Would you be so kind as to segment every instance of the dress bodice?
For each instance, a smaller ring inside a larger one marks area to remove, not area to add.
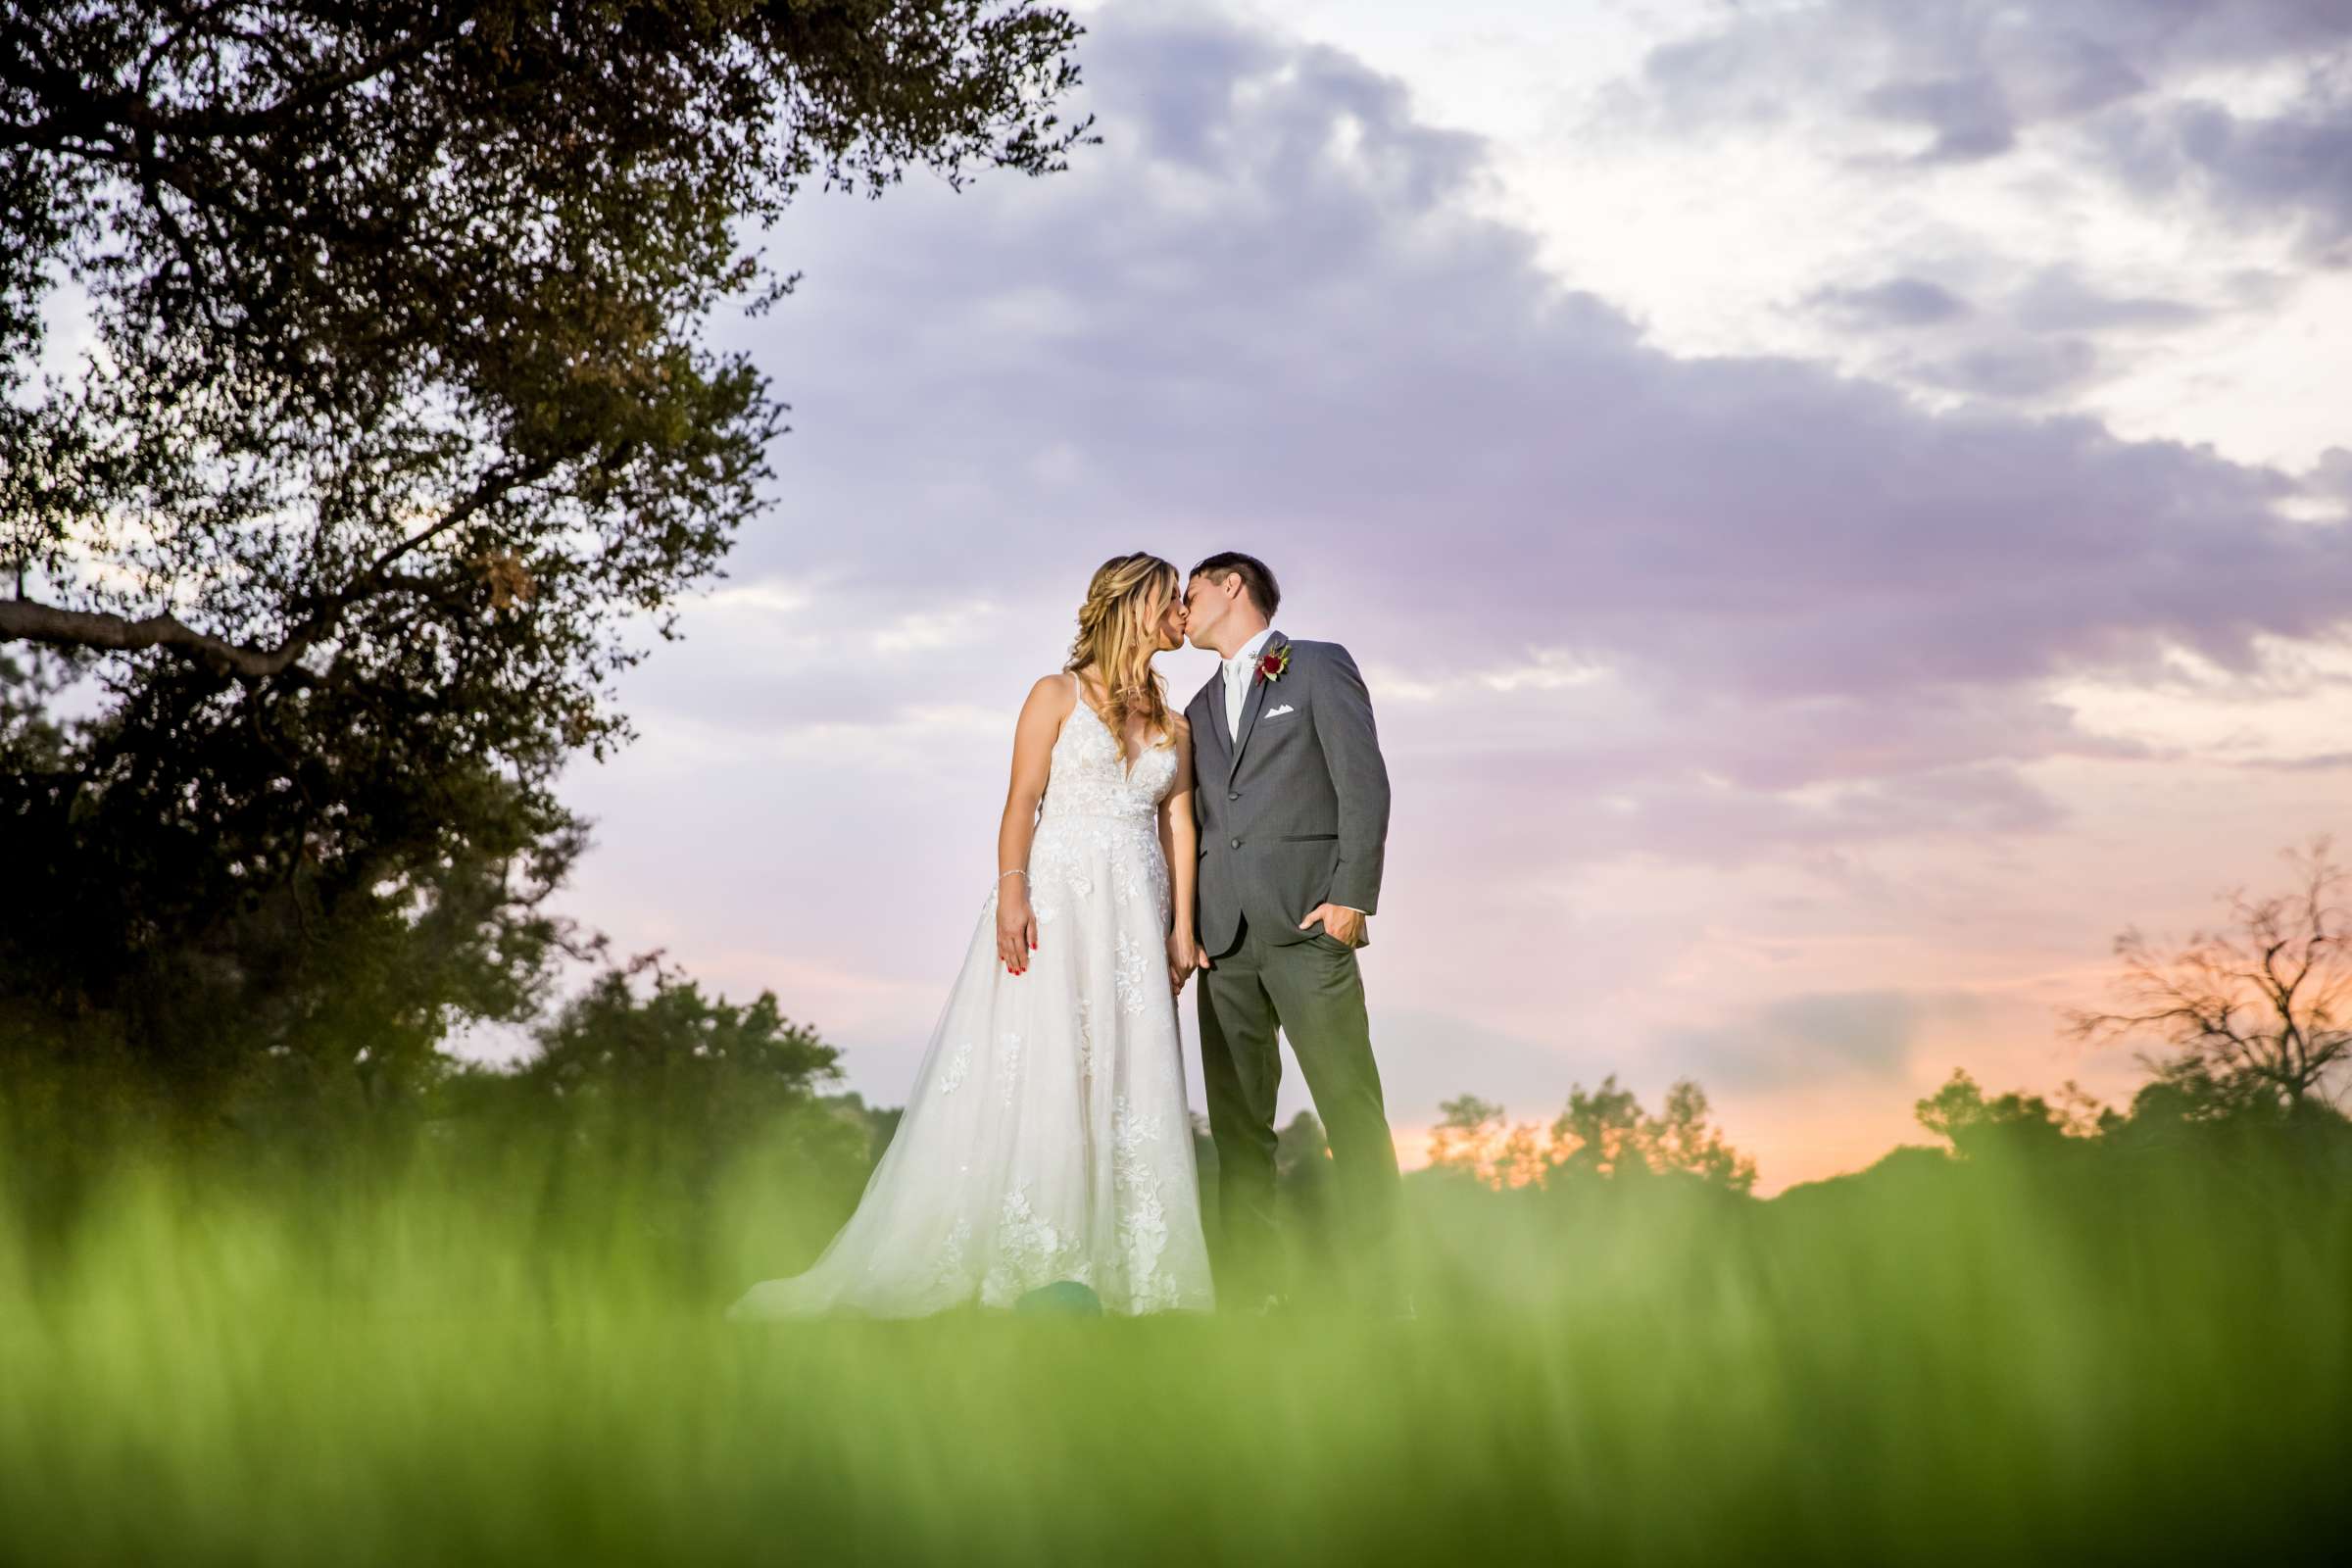
[[[1176,750],[1173,744],[1148,745],[1129,770],[1121,744],[1080,693],[1053,747],[1040,823],[1062,817],[1108,817],[1150,823],[1176,781]]]

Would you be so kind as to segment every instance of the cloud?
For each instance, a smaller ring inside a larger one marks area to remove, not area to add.
[[[2219,210],[2249,216],[2306,213],[2321,242],[2343,239],[2352,220],[2352,182],[2342,177],[2352,127],[2352,8],[2284,0],[2055,0],[2023,8],[2000,0],[1825,0],[1808,6],[1718,9],[1707,26],[1653,49],[1641,72],[1654,125],[1697,134],[1723,122],[1787,123],[1795,105],[1829,128],[1880,122],[1926,139],[1897,160],[1919,165],[1979,163],[2007,157],[2041,131],[2079,130],[2109,167],[2143,191],[2196,184]],[[2284,69],[2308,82],[2293,104],[2242,114],[2209,96],[2217,76]],[[1865,162],[1889,155],[1867,147],[1848,154]]]
[[[2252,759],[2233,764],[2249,768],[2281,771],[2331,771],[2352,768],[2352,750],[2285,759]]]
[[[1586,130],[1617,147],[1636,137],[1663,170],[1730,167],[1788,206],[1792,234],[1756,230],[1762,262],[1786,279],[1772,296],[1750,296],[1748,321],[1784,307],[1771,331],[1682,302],[1668,284],[1628,293],[1708,345],[1801,343],[1850,372],[1908,389],[1937,407],[1965,398],[2035,412],[2099,412],[2135,427],[2218,439],[2238,455],[2308,457],[2313,428],[2280,318],[2295,309],[2298,329],[2331,333],[2341,324],[2340,276],[2352,256],[2352,7],[2285,0],[2060,0],[2021,7],[1998,0],[1816,0],[1810,4],[1696,8],[1598,103]],[[1933,295],[1871,297],[1891,276],[1978,307],[1958,314]],[[1765,204],[1736,195],[1718,202],[1743,211]]]
[[[1928,279],[1903,276],[1865,286],[1825,286],[1808,297],[1808,303],[1835,316],[1844,324],[1869,328],[1936,325],[1965,318],[1975,314],[1972,304],[1946,287]]]
[[[2330,447],[2321,458],[2304,481],[2308,494],[2332,499],[2352,511],[2352,448]]]
[[[2072,266],[2058,264],[2039,269],[2011,298],[2007,314],[2020,327],[2036,332],[2073,332],[2092,330],[2167,329],[2199,325],[2211,318],[2212,310],[2178,299],[2107,292],[2087,283]]]
[[[2334,269],[2352,265],[2352,84],[2315,85],[2293,104],[2272,115],[2241,115],[2221,104],[2191,99],[2115,117],[2100,131],[2104,147],[2133,189],[2146,197],[2187,192],[2202,197],[2212,210],[2243,223],[2294,225],[2304,255],[2313,265]]]
[[[924,706],[1004,703],[1059,655],[1088,571],[1110,553],[1149,546],[1184,564],[1214,548],[1250,547],[1282,569],[1299,628],[1340,636],[1395,680],[1444,690],[1550,658],[1613,671],[1608,687],[1524,685],[1495,694],[1496,729],[1437,723],[1481,767],[1524,745],[1592,787],[1655,790],[1690,821],[1717,809],[1684,780],[1707,773],[1767,796],[1814,783],[1877,779],[1831,812],[1872,832],[1936,779],[1956,779],[2012,827],[2049,818],[1991,781],[2020,761],[2097,744],[2034,702],[2035,683],[2066,671],[2148,668],[2175,645],[2231,668],[2258,662],[2258,637],[2332,637],[2342,630],[2352,535],[2278,515],[2298,481],[2176,444],[2120,441],[2091,419],[1926,413],[1898,392],[1788,359],[1673,359],[1608,304],[1548,277],[1527,232],[1477,215],[1482,144],[1416,122],[1403,86],[1331,49],[1288,44],[1207,12],[1144,6],[1103,14],[1086,59],[1105,140],[1057,177],[810,210],[796,237],[803,292],[745,339],[797,405],[772,521],[738,549],[738,579],[825,583],[812,610],[773,614],[773,644],[673,700],[707,710],[895,722]],[[2096,352],[2078,336],[2025,337],[1921,357],[1920,376],[2019,398],[2093,373]],[[2057,273],[2023,296],[2039,320],[2153,314]],[[1854,289],[1850,307],[1933,318],[1942,296],[1919,280]],[[1735,816],[1756,831],[1811,837],[1824,808],[1780,804]]]
[[[1975,346],[1946,357],[1913,361],[1906,368],[1911,375],[1927,383],[1986,398],[2027,400],[2041,399],[2090,382],[2100,366],[2099,350],[2086,339],[2070,337],[2053,341],[2022,341]]]
[[[2124,374],[2142,357],[2124,340],[2196,328],[2214,318],[2215,309],[2175,298],[2109,290],[2093,285],[2070,263],[2035,268],[2003,289],[1986,288],[1989,303],[1980,306],[1952,287],[1928,277],[1905,274],[1873,284],[1826,285],[1805,295],[1804,305],[1851,341],[1876,339],[1880,347],[1864,359],[1874,375],[1892,381],[1964,394],[1977,400],[2062,407],[2066,395]]]
[[[1666,1055],[1684,1064],[1708,1087],[1733,1092],[1861,1081],[1896,1088],[1909,1076],[1913,1050],[1930,1024],[1975,1025],[1987,1011],[1980,999],[1966,993],[1926,994],[1894,990],[1861,990],[1836,993],[1808,993],[1784,998],[1756,1009],[1752,1018],[1736,1024],[1667,1031],[1660,1042]]]
[[[1860,99],[1866,112],[1886,120],[1918,125],[1933,133],[1933,142],[1913,156],[1913,162],[1929,164],[1970,162],[1996,157],[2016,145],[2017,131],[1999,85],[1984,73],[1962,76],[1891,81],[1870,88]]]

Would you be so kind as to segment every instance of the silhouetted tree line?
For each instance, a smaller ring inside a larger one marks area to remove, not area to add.
[[[1732,1149],[1707,1119],[1708,1102],[1695,1080],[1679,1080],[1669,1089],[1659,1113],[1645,1112],[1632,1091],[1619,1087],[1612,1073],[1592,1092],[1576,1084],[1562,1112],[1544,1129],[1531,1122],[1504,1128],[1504,1107],[1468,1095],[1444,1102],[1431,1140],[1429,1169],[1443,1175],[1464,1176],[1496,1188],[1552,1188],[1656,1175],[1685,1177],[1745,1195],[1757,1178],[1753,1160]]]
[[[2224,1143],[2247,1135],[2305,1141],[2320,1150],[2340,1150],[2345,1120],[2337,1103],[2352,1073],[2352,910],[2345,898],[2352,876],[2333,857],[2331,838],[2321,836],[2284,856],[2296,875],[2290,892],[2253,900],[2241,888],[2226,896],[2228,919],[2165,948],[2132,927],[2117,938],[2119,1009],[2065,1008],[2067,1032],[2082,1041],[2154,1040],[2137,1057],[2149,1075],[2126,1111],[2103,1105],[2070,1079],[2053,1100],[2016,1090],[1988,1099],[1964,1069],[1915,1106],[1919,1121],[1958,1159],[2071,1157],[2092,1148],[2139,1152]],[[1677,1081],[1654,1116],[1610,1076],[1594,1092],[1573,1087],[1566,1108],[1546,1129],[1526,1123],[1505,1129],[1503,1107],[1468,1095],[1444,1103],[1430,1149],[1432,1171],[1500,1189],[1544,1188],[1621,1177],[1671,1176],[1744,1195],[1753,1186],[1755,1167],[1707,1123],[1708,1102],[1695,1081]],[[1890,1158],[1910,1159],[1923,1151],[1897,1151]]]

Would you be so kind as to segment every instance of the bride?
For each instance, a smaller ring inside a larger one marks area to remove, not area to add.
[[[917,1072],[901,1121],[853,1216],[806,1273],[754,1284],[725,1313],[736,1321],[848,1310],[891,1318],[921,1315],[972,1302],[1007,1307],[1026,1292],[1064,1280],[1090,1287],[1111,1313],[1212,1306],[1174,1000],[1195,967],[1193,900],[1197,862],[1189,726],[1168,705],[1152,658],[1183,645],[1182,578],[1169,562],[1140,552],[1107,561],[1093,576],[1064,669],[1034,684],[1017,722],[1008,794],[999,837],[1000,873]]]

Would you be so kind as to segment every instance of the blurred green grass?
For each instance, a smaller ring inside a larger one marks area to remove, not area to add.
[[[2257,1153],[2059,1165],[1913,1159],[1764,1203],[1663,1179],[1547,1195],[1434,1178],[1408,1183],[1420,1321],[1390,1324],[1311,1301],[1294,1315],[1102,1320],[963,1312],[922,1322],[726,1325],[718,1312],[744,1283],[805,1263],[855,1196],[795,1179],[789,1152],[746,1159],[684,1199],[625,1141],[514,1133],[286,1162],[115,1152],[74,1187],[35,1190],[27,1162],[1,1157],[0,1559],[33,1563],[547,1561],[1441,1561],[1507,1552],[1642,1562],[2039,1560],[2300,1550],[2341,1508],[2352,1216],[2342,1177]]]

